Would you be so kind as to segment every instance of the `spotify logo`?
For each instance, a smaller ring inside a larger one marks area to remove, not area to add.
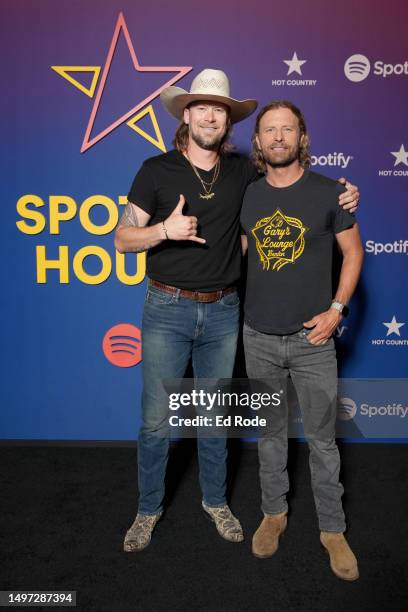
[[[123,323],[114,326],[107,331],[103,339],[102,347],[105,356],[109,362],[118,367],[131,367],[136,365],[141,361],[142,357],[141,330],[137,327],[128,323]]]
[[[356,54],[348,58],[344,66],[344,71],[346,76],[350,81],[355,82],[359,82],[364,80],[369,75],[370,69],[370,62],[366,56],[360,54]]]
[[[348,58],[344,66],[344,72],[346,77],[353,82],[360,82],[367,78],[371,70],[371,65],[369,60],[366,56],[359,54],[355,54]],[[389,77],[403,77],[408,75],[408,61],[404,60],[394,64],[392,63],[387,63],[381,60],[377,60],[373,62],[373,69],[372,74],[375,76],[379,76],[385,79]]]
[[[357,405],[352,399],[348,398],[339,398],[337,408],[337,418],[342,421],[351,420],[356,415],[357,409]]]

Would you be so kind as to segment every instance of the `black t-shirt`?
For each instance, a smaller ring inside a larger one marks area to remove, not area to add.
[[[235,284],[240,277],[240,211],[245,190],[249,183],[258,178],[258,174],[248,158],[235,154],[221,156],[219,177],[213,187],[214,197],[208,200],[200,199],[198,194],[203,193],[202,186],[186,158],[176,150],[146,160],[137,174],[127,198],[151,215],[150,226],[166,219],[175,208],[179,200],[179,195],[183,194],[187,201],[182,214],[196,216],[198,220],[198,236],[206,239],[206,245],[190,241],[180,241],[168,240],[149,250],[147,256],[147,274],[152,279],[184,289],[210,291],[221,289]],[[213,176],[213,171],[198,170],[203,180],[210,182]]]
[[[338,205],[338,195],[345,189],[338,182],[306,169],[300,179],[288,187],[276,189],[263,178],[247,188],[241,214],[241,224],[248,238],[248,273],[245,304],[245,320],[249,326],[261,332],[282,335],[293,333],[302,329],[303,323],[329,308],[332,298],[332,257],[335,234],[353,226],[356,218]]]

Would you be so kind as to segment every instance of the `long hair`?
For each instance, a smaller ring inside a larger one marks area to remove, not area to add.
[[[187,150],[189,139],[189,125],[184,122],[182,119],[175,133],[173,141],[173,145],[178,151],[182,153]],[[226,128],[226,132],[221,141],[218,150],[219,154],[224,154],[229,153],[234,150],[234,146],[232,144],[229,140],[231,136],[232,130],[232,125],[230,117],[230,113],[228,112]]]
[[[257,116],[254,131],[252,137],[252,159],[259,173],[266,173],[266,165],[262,153],[257,144],[256,138],[259,134],[259,128],[261,119],[268,111],[283,108],[289,109],[297,118],[300,132],[300,137],[304,136],[299,146],[298,160],[302,167],[306,168],[311,165],[311,158],[309,149],[310,145],[310,138],[308,134],[304,117],[299,108],[289,101],[283,100],[276,100],[278,101],[273,101],[261,109]]]

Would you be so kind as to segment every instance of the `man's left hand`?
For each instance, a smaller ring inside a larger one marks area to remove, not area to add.
[[[346,187],[347,191],[339,195],[339,204],[344,208],[342,209],[347,210],[351,213],[353,213],[357,210],[359,203],[360,195],[357,186],[353,185],[343,177],[337,180]]]
[[[329,308],[328,310],[315,316],[310,320],[302,324],[307,328],[315,328],[308,334],[307,338],[310,343],[314,345],[320,345],[325,344],[332,335],[342,319],[342,315],[335,308]]]

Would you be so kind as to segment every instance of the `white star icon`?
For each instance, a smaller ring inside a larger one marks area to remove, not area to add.
[[[299,60],[295,51],[291,60],[283,60],[288,66],[289,68],[287,74],[288,75],[289,75],[293,72],[300,74],[298,75],[302,75],[301,66],[308,60]]]
[[[399,328],[405,325],[405,323],[398,323],[396,320],[395,314],[392,319],[390,323],[383,322],[383,326],[384,324],[388,329],[387,333],[387,337],[393,333],[394,333],[400,337],[400,333]]]
[[[404,146],[405,145],[401,144],[400,150],[395,152],[391,152],[392,155],[396,157],[394,165],[395,166],[399,164],[402,163],[408,166],[408,151],[405,151]]]

